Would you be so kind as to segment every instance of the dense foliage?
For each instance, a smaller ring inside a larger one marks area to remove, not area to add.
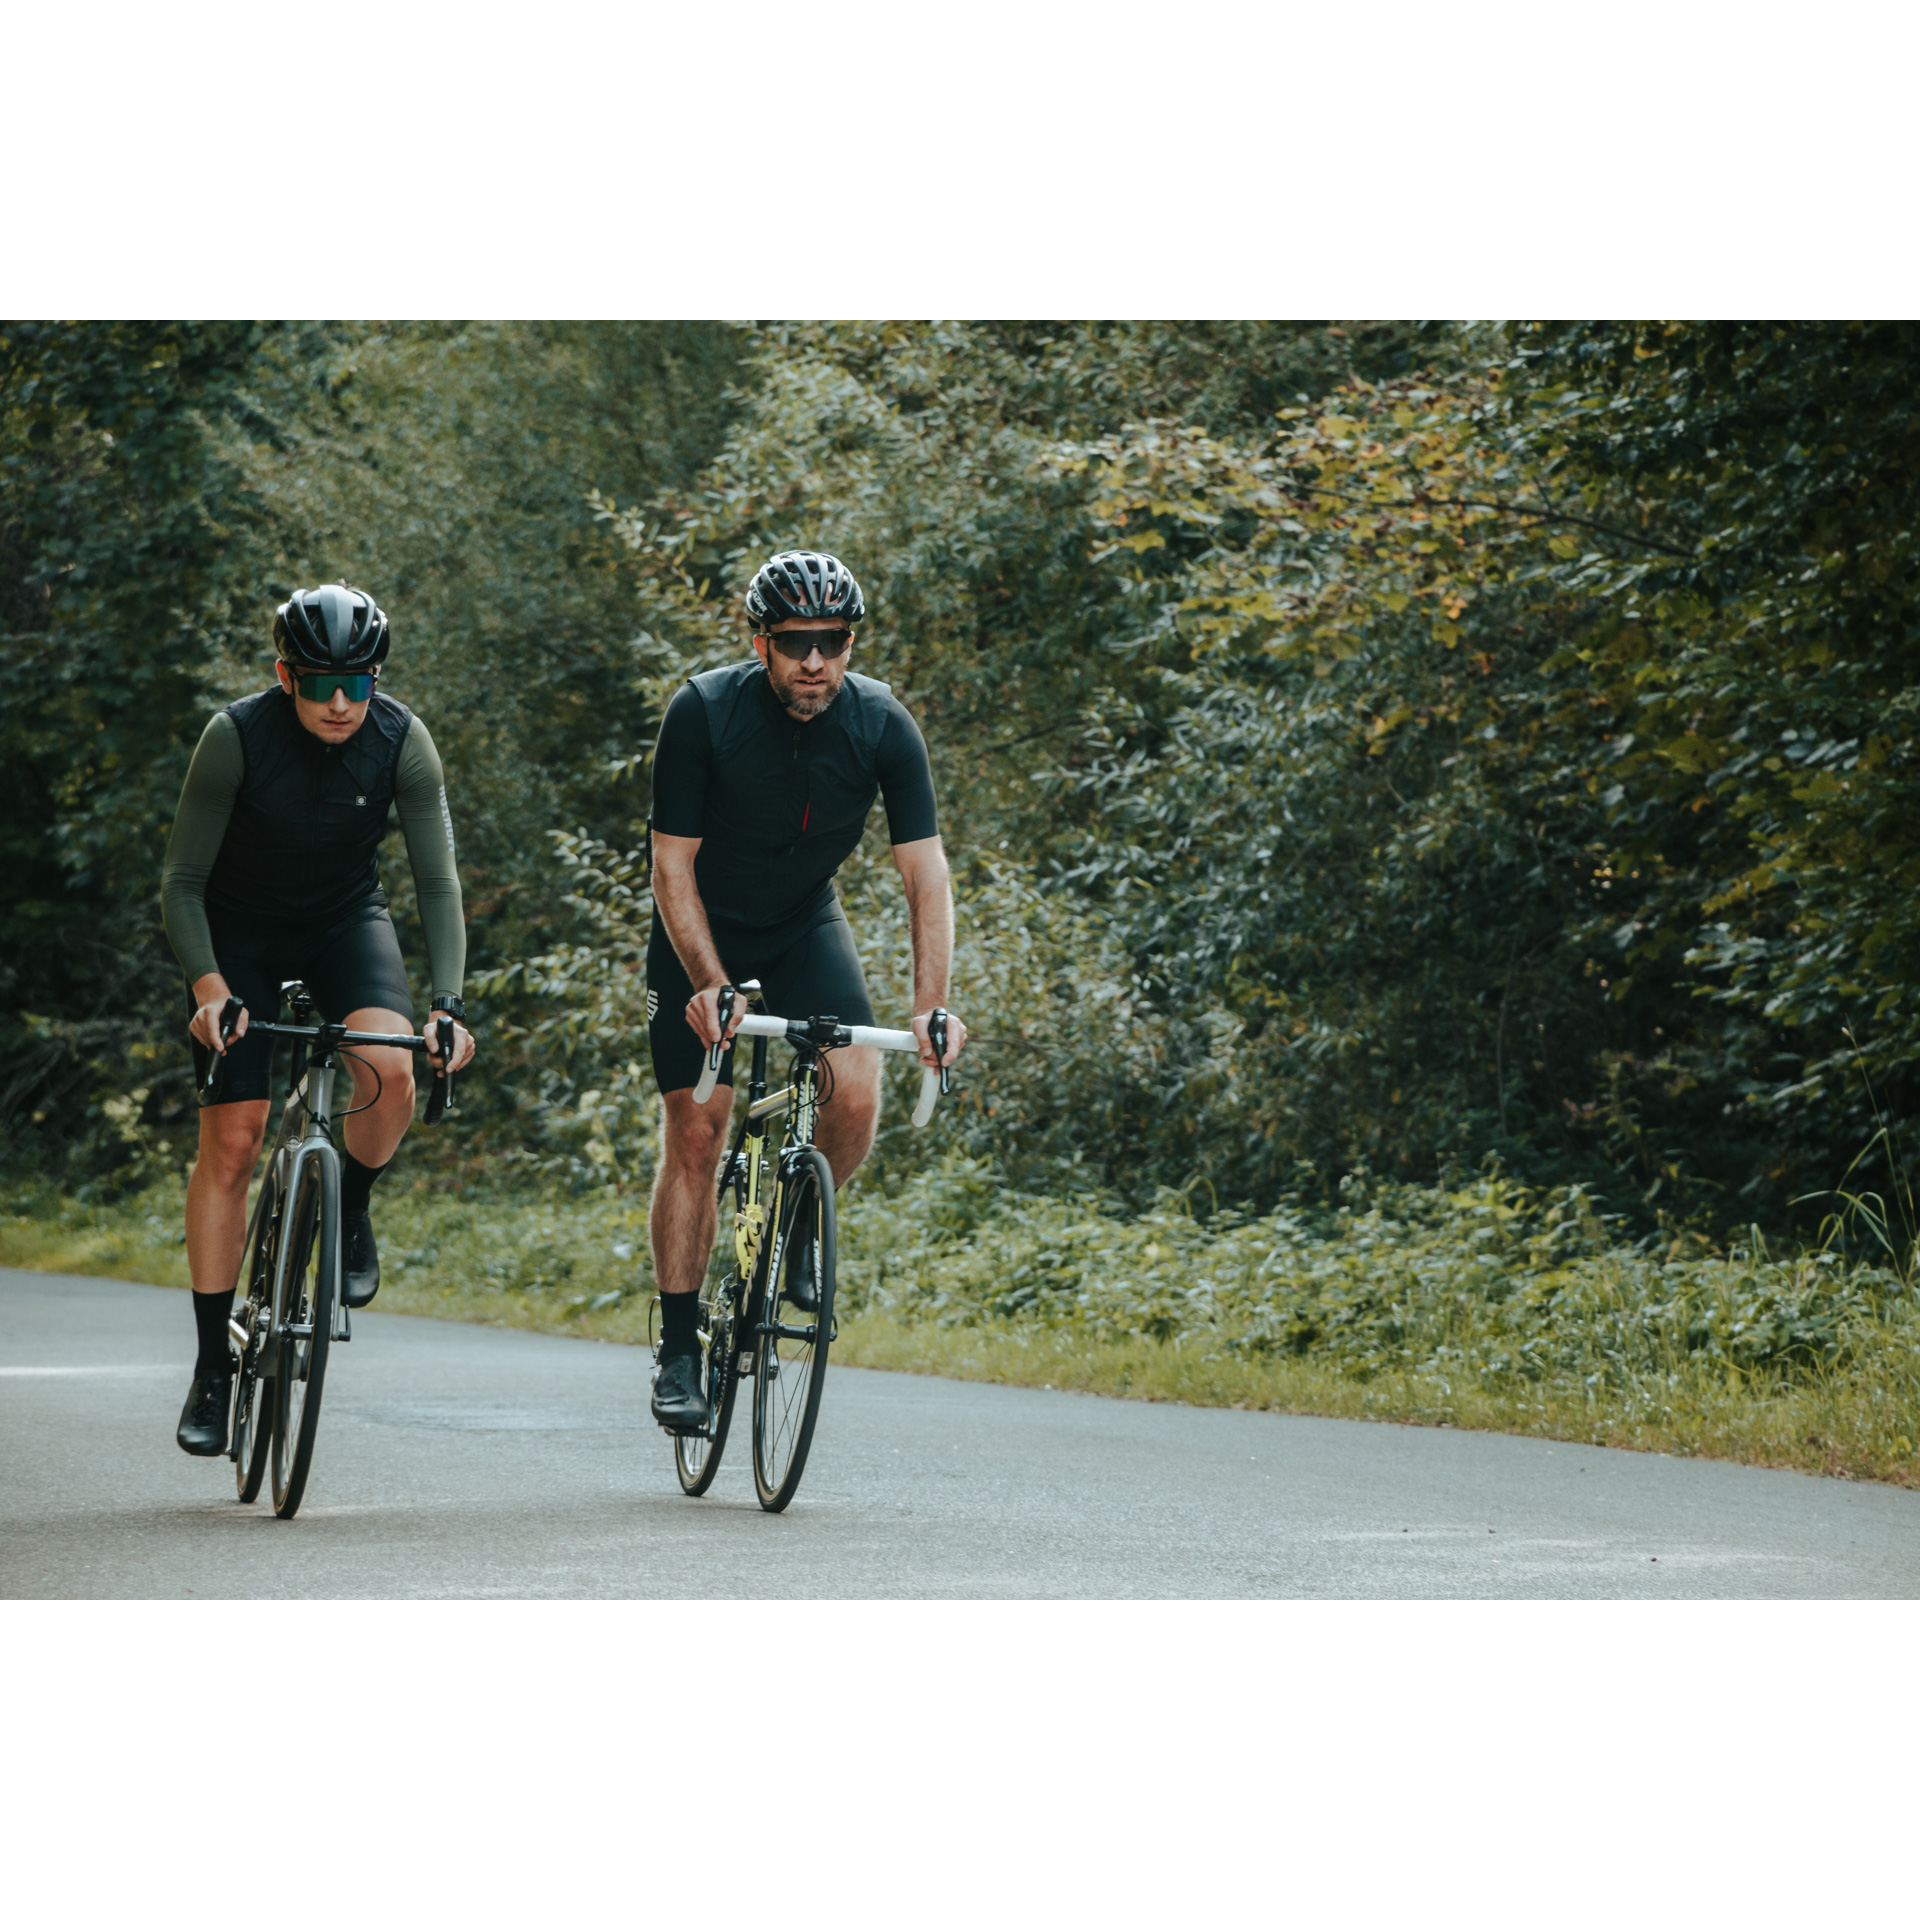
[[[558,819],[623,828],[634,809],[604,781],[605,765],[646,723],[626,660],[631,586],[585,499],[595,484],[643,494],[696,469],[717,441],[740,348],[715,327],[334,328],[17,325],[0,327],[0,651],[14,693],[5,710],[4,909],[0,934],[0,1126],[10,1156],[96,1173],[128,1146],[104,1104],[131,1098],[149,1123],[191,1137],[176,971],[157,923],[158,863],[191,746],[214,706],[268,683],[271,609],[291,588],[341,576],[373,587],[402,636],[386,685],[427,717],[454,773],[475,958],[535,946],[566,923],[545,834]],[[385,866],[408,951],[418,955],[404,856]]]
[[[1850,1177],[1901,1193],[1896,1154],[1916,1097],[1913,536],[1920,333],[1901,325],[1303,326],[868,324],[749,328],[9,329],[4,338],[4,646],[35,687],[9,758],[6,1108],[92,1157],[124,1150],[86,1107],[135,1088],[158,1119],[165,1063],[143,1057],[170,989],[152,922],[152,864],[198,713],[258,675],[262,607],[297,579],[348,574],[396,614],[395,689],[428,716],[451,764],[493,1039],[481,1145],[490,1161],[635,1186],[651,1152],[638,971],[649,907],[640,831],[651,728],[682,674],[739,650],[738,590],[773,545],[829,545],[855,565],[873,609],[855,664],[892,682],[928,733],[963,906],[958,999],[980,1039],[944,1139],[1019,1191],[1262,1211],[1366,1169],[1417,1182],[1497,1156],[1533,1184],[1583,1182],[1651,1249],[1688,1223],[1795,1222],[1794,1197],[1837,1186],[1886,1113],[1892,1138]],[[905,1010],[904,921],[879,825],[844,880],[884,1011]],[[940,1148],[893,1129],[878,1164],[909,1174]],[[140,1022],[82,1027],[131,994]]]
[[[1849,1343],[1880,1343],[1889,1308],[1910,1306],[1910,1292],[1888,1268],[1852,1264],[1834,1250],[1781,1260],[1756,1233],[1722,1261],[1698,1259],[1696,1244],[1633,1249],[1583,1186],[1536,1192],[1498,1175],[1449,1191],[1346,1178],[1336,1208],[1287,1201],[1251,1219],[1225,1210],[1203,1221],[1174,1193],[1130,1219],[1083,1197],[1005,1207],[988,1169],[952,1164],[941,1192],[919,1191],[905,1207],[859,1215],[849,1243],[849,1304],[880,1305],[910,1321],[1076,1331],[1085,1340],[1181,1342],[1220,1353],[1316,1355],[1363,1379],[1385,1368],[1455,1368],[1619,1389],[1694,1367],[1758,1382],[1850,1363]]]

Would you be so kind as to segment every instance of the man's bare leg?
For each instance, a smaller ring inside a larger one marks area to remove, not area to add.
[[[348,1152],[365,1168],[379,1170],[390,1161],[413,1118],[416,1101],[413,1053],[396,1048],[368,1047],[343,1053],[353,1081],[352,1111],[341,1131]],[[352,1031],[411,1035],[414,1030],[408,1019],[384,1007],[355,1009],[343,1023]]]
[[[653,1416],[671,1430],[686,1431],[704,1428],[710,1411],[701,1374],[698,1340],[698,1291],[705,1277],[716,1228],[717,1202],[716,1184],[731,1117],[731,1091],[720,1088],[704,1108],[694,1102],[691,1088],[663,1094],[662,1150],[650,1207],[649,1229],[660,1301],[660,1363],[652,1393]]]
[[[245,1248],[247,1191],[260,1150],[269,1104],[263,1100],[226,1103],[201,1109],[199,1150],[186,1197],[185,1231],[194,1306],[197,1352],[194,1374],[177,1432],[178,1444],[189,1454],[210,1457],[224,1450],[231,1397],[232,1362],[226,1326]]]
[[[260,1153],[270,1102],[263,1100],[227,1103],[200,1109],[199,1153],[188,1184],[185,1209],[185,1237],[192,1287],[196,1293],[221,1294],[235,1287],[244,1252],[247,1193]]]
[[[880,1105],[881,1054],[870,1046],[838,1050],[827,1056],[833,1077],[832,1098],[819,1110],[815,1141],[832,1166],[836,1189],[844,1186],[860,1168],[875,1142]]]
[[[705,1107],[695,1104],[691,1088],[665,1093],[661,1156],[651,1200],[649,1226],[657,1288],[663,1295],[697,1292],[705,1277],[717,1221],[717,1177],[731,1119],[732,1102],[727,1088],[721,1087]]]
[[[412,1053],[400,1049],[371,1046],[343,1049],[341,1056],[351,1075],[352,1097],[339,1136],[343,1145],[340,1192],[343,1232],[343,1293],[349,1307],[368,1305],[377,1291],[380,1277],[377,1245],[370,1214],[372,1186],[392,1158],[413,1117],[416,1100]],[[413,1027],[405,1017],[385,1007],[362,1007],[351,1012],[343,1022],[350,1031],[412,1035]]]

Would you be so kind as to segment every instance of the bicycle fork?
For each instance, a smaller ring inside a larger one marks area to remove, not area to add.
[[[272,1168],[263,1184],[248,1231],[248,1245],[253,1244],[260,1213],[276,1190],[280,1197],[280,1217],[265,1322],[255,1315],[250,1326],[230,1316],[227,1336],[238,1360],[244,1361],[250,1344],[256,1353],[256,1378],[274,1378],[286,1337],[312,1339],[312,1321],[294,1322],[289,1280],[300,1226],[292,1211],[305,1161],[332,1149],[329,1106],[336,1067],[330,1062],[301,1079],[294,1091],[308,1114],[298,1138],[283,1141],[277,1148]],[[335,1270],[332,1276],[333,1317],[328,1337],[337,1344],[350,1342],[351,1323],[340,1272],[341,1236],[336,1233],[333,1248]],[[319,1234],[324,1192],[315,1195],[312,1233]]]

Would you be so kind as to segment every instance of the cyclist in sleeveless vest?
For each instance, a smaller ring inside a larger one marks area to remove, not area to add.
[[[842,563],[827,553],[777,553],[757,572],[745,598],[756,658],[695,675],[667,706],[655,751],[651,827],[655,913],[647,959],[649,1038],[664,1106],[663,1147],[649,1221],[663,1330],[652,1412],[669,1429],[704,1426],[708,1412],[698,1373],[697,1300],[716,1226],[715,1187],[730,1118],[728,1101],[696,1105],[691,1096],[709,1045],[722,1039],[716,1014],[720,986],[756,977],[773,1012],[871,1025],[873,1008],[833,877],[860,840],[875,798],[884,800],[895,862],[907,894],[914,967],[914,1026],[925,1066],[938,1064],[927,1041],[927,1016],[947,1000],[953,940],[952,899],[925,744],[914,721],[884,682],[848,670],[854,626],[865,614],[860,587]],[[867,1048],[834,1055],[832,1100],[821,1107],[817,1141],[843,1186],[870,1151],[878,1121],[880,1054]],[[946,1062],[965,1045],[965,1025],[949,1018]],[[727,1038],[748,1009],[740,999]]]
[[[405,836],[429,953],[434,1010],[464,1020],[465,929],[441,762],[423,723],[375,685],[389,646],[388,621],[368,595],[338,585],[295,594],[274,616],[277,686],[235,702],[209,721],[190,764],[165,857],[162,920],[185,977],[197,1085],[217,1054],[223,1057],[213,1093],[202,1095],[199,1153],[187,1193],[186,1236],[200,1351],[177,1437],[186,1452],[209,1455],[224,1451],[233,1366],[225,1333],[245,1244],[247,1187],[259,1158],[269,1104],[270,1036],[247,1034],[252,1017],[273,1020],[283,980],[303,979],[324,1015],[361,1031],[413,1033],[413,1000],[379,876],[379,848],[396,811]],[[370,1219],[370,1194],[413,1114],[411,1056],[375,1048],[377,1059],[348,1055],[357,1110],[342,1123],[343,1289],[349,1305],[365,1305],[378,1289],[378,1256]],[[223,1044],[219,1017],[230,995],[246,1002],[235,1035]],[[472,1058],[473,1041],[458,1024],[451,1071]]]

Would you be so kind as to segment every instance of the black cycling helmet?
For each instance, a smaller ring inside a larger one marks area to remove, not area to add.
[[[335,672],[362,671],[378,666],[389,652],[388,619],[367,593],[343,585],[329,584],[298,592],[276,610],[271,633],[278,655],[292,667]]]
[[[858,583],[842,562],[830,554],[804,550],[776,552],[755,574],[744,600],[755,631],[764,630],[789,619],[839,618],[850,625],[864,617],[864,600]]]

